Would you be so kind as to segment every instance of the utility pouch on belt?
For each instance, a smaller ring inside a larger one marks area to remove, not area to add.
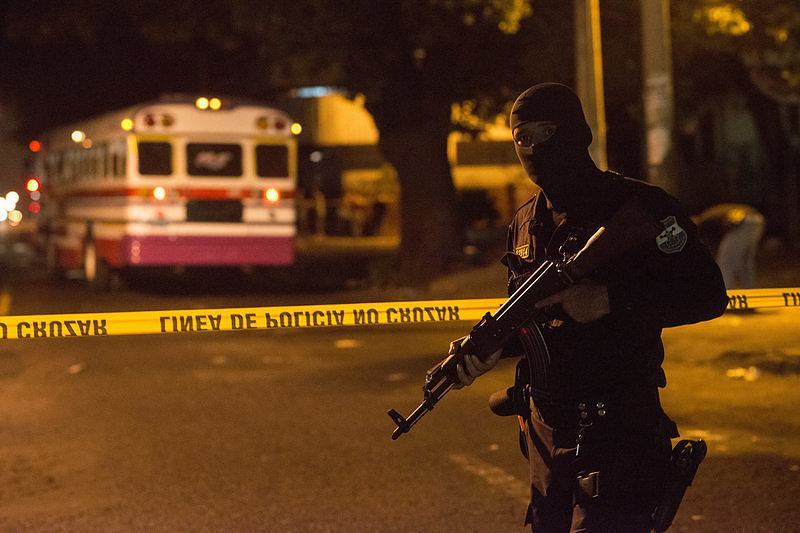
[[[707,454],[707,445],[702,439],[697,440],[682,440],[676,444],[672,451],[670,468],[665,483],[663,495],[653,514],[653,529],[657,532],[666,531],[671,525],[687,488],[692,482],[699,466]]]

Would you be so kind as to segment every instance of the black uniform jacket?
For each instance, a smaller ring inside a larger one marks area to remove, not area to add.
[[[661,338],[662,328],[708,320],[723,314],[728,301],[721,273],[710,254],[697,237],[697,230],[678,201],[657,187],[610,172],[606,172],[599,176],[605,183],[603,196],[597,199],[597,214],[591,219],[579,220],[567,214],[566,221],[557,226],[542,194],[535,195],[518,210],[509,228],[508,251],[519,256],[520,260],[503,262],[521,264],[509,271],[511,289],[519,275],[532,269],[542,259],[559,257],[558,249],[570,231],[586,239],[608,220],[626,200],[636,195],[647,213],[665,229],[658,237],[642,244],[589,275],[594,280],[608,286],[610,314],[593,322],[582,324],[570,320],[554,321],[541,327],[549,352],[545,375],[533,379],[534,393],[559,403],[568,402],[591,395],[625,388],[630,385],[658,383],[663,375],[661,370],[664,354]],[[525,350],[523,343],[514,343],[517,350]]]

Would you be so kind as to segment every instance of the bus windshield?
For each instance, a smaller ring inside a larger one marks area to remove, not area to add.
[[[168,142],[138,141],[139,174],[144,175],[156,175],[163,176],[172,174],[172,145]]]
[[[261,144],[256,146],[256,172],[259,177],[288,177],[289,173],[288,164],[288,150],[287,146],[282,144],[270,145]]]

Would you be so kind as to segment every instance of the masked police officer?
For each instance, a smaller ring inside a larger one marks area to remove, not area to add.
[[[552,320],[535,328],[524,328],[513,343],[484,360],[468,355],[457,369],[462,387],[493,367],[501,356],[521,356],[522,380],[513,388],[525,398],[514,409],[524,423],[523,450],[530,463],[532,496],[526,520],[536,532],[584,531],[635,532],[649,530],[670,459],[670,437],[677,437],[677,428],[661,409],[658,388],[667,385],[661,366],[663,359],[662,328],[712,319],[724,313],[728,299],[719,269],[697,236],[697,230],[678,201],[659,188],[597,168],[587,151],[593,137],[576,94],[563,84],[546,83],[533,86],[519,96],[511,110],[510,123],[517,153],[525,172],[542,189],[518,210],[510,226],[505,264],[509,267],[509,290],[513,290],[543,258],[558,258],[575,251],[626,202],[636,197],[646,213],[662,226],[664,232],[559,293],[538,303],[536,307],[552,309]]]

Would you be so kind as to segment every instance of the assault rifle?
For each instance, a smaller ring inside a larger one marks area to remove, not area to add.
[[[465,353],[475,355],[484,360],[506,344],[520,328],[533,321],[546,322],[549,318],[545,310],[535,308],[535,304],[547,297],[557,293],[604,265],[650,239],[654,239],[665,229],[645,212],[638,199],[634,198],[623,205],[611,218],[608,223],[593,234],[582,249],[565,260],[544,260],[497,310],[492,316],[488,311],[472,329],[465,341],[458,345],[453,353],[427,371],[423,387],[424,400],[406,419],[393,408],[387,412],[396,425],[392,435],[393,441],[406,433],[446,395],[458,381],[456,366],[463,361]]]

